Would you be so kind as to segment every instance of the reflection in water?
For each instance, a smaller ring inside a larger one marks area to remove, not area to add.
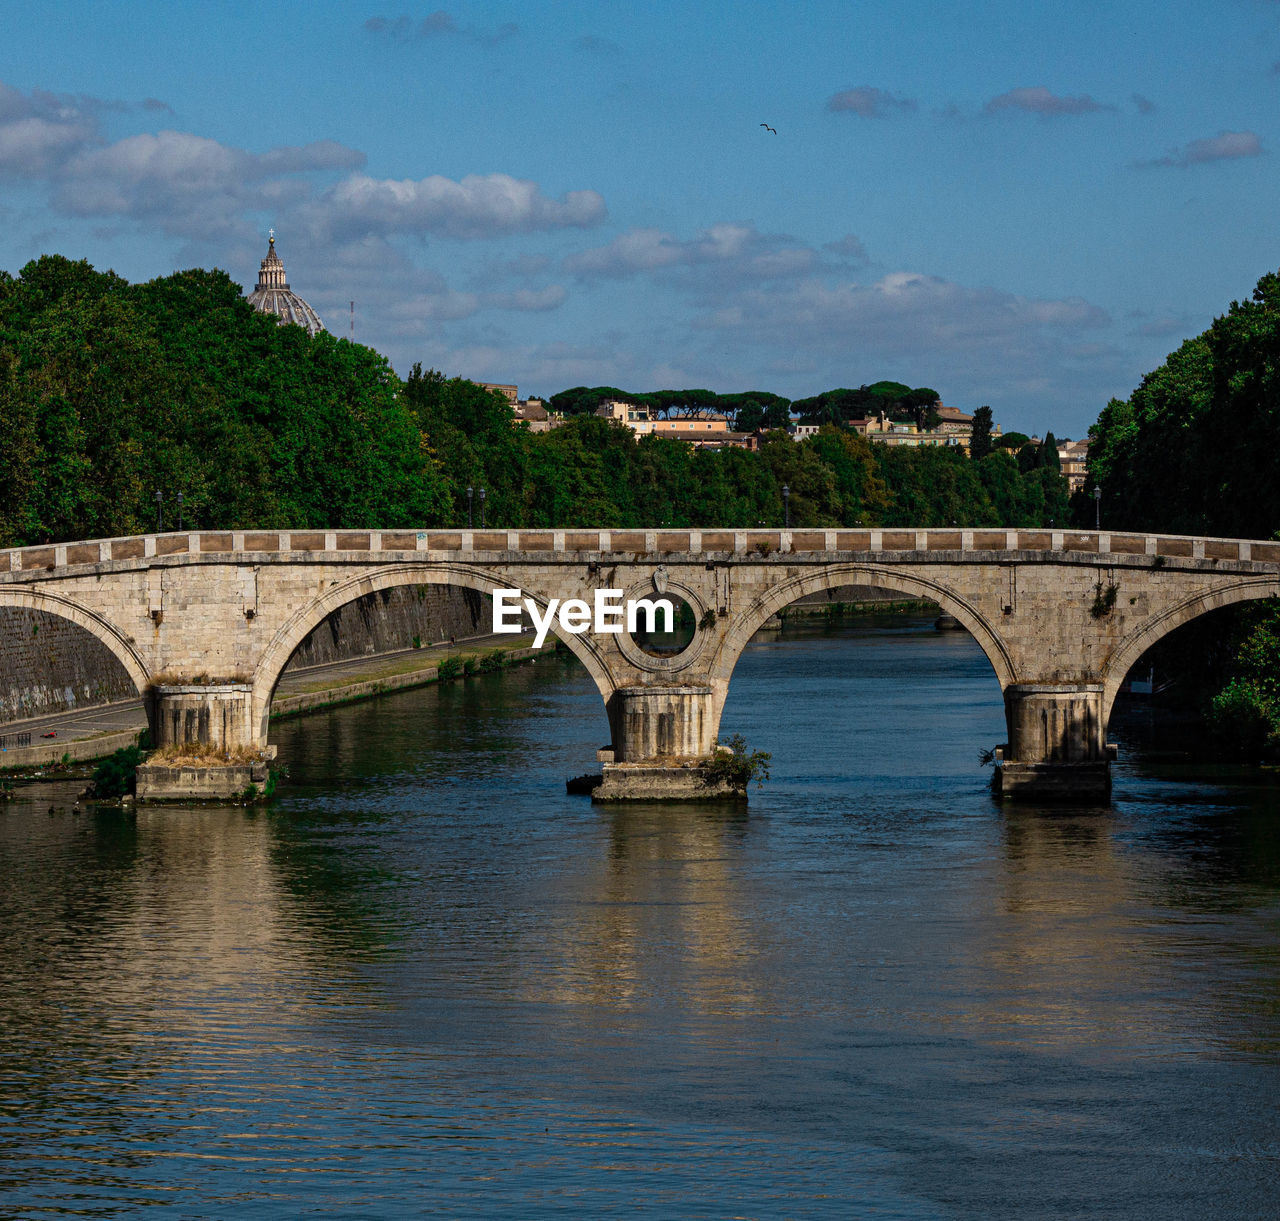
[[[532,1001],[643,1011],[678,994],[693,1014],[749,1014],[759,1007],[753,980],[756,951],[749,892],[744,888],[738,867],[747,821],[745,810],[736,806],[701,808],[656,803],[603,809],[608,825],[608,852],[595,867],[569,880],[554,916],[548,923],[537,976],[524,982],[523,994]]]
[[[1163,756],[1122,718],[1114,810],[1006,810],[992,802],[976,754],[1004,736],[999,693],[987,662],[968,637],[893,619],[852,628],[761,636],[736,673],[724,727],[774,754],[774,781],[745,808],[595,807],[562,791],[605,737],[603,708],[590,680],[564,659],[279,724],[273,733],[292,776],[272,809],[74,810],[74,789],[26,790],[0,810],[0,1192],[6,1216],[118,1215],[148,1207],[179,1215],[607,1214],[958,1217],[1257,1217],[1280,1208],[1273,1113],[1280,1018],[1280,835],[1275,790]]]

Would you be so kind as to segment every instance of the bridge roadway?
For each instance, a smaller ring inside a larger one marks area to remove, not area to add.
[[[674,656],[651,657],[626,634],[561,634],[600,688],[611,730],[598,797],[700,796],[709,792],[696,765],[712,751],[733,668],[758,626],[801,596],[853,584],[872,585],[939,604],[970,631],[989,659],[1004,695],[1008,732],[1000,775],[1007,796],[1101,799],[1109,790],[1108,717],[1121,683],[1143,652],[1171,630],[1219,606],[1280,594],[1280,542],[1107,532],[885,528],[780,530],[199,531],[0,550],[0,603],[58,614],[89,630],[117,656],[146,700],[154,738],[164,748],[197,742],[215,750],[265,751],[271,697],[292,651],[331,612],[358,596],[403,585],[447,584],[486,592],[516,587],[544,609],[552,599],[591,599],[598,588],[619,589],[629,599],[666,591],[689,602],[699,626],[689,647]]]

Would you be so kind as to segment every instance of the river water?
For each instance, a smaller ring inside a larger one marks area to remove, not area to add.
[[[1114,808],[1102,810],[1003,809],[992,801],[977,754],[1005,736],[997,683],[971,639],[903,619],[758,637],[737,669],[723,728],[773,752],[773,780],[744,809],[665,805],[606,809],[564,793],[564,777],[586,770],[607,733],[601,701],[582,670],[564,658],[280,724],[272,732],[292,775],[270,809],[72,809],[73,787],[27,788],[0,809],[0,1213],[7,1217],[588,1216],[975,1218],[1250,1218],[1280,1214],[1280,792],[1265,778],[1197,767],[1163,751],[1140,715],[1118,720]]]

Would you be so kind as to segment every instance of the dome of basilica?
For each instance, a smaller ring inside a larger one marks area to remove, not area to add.
[[[249,304],[260,312],[277,314],[281,324],[288,322],[303,326],[311,336],[326,328],[313,308],[290,289],[282,262],[275,249],[273,230],[269,237],[269,247],[266,257],[262,260],[256,288],[248,297]]]

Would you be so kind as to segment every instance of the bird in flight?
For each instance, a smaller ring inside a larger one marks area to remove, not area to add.
[[[759,125],[765,128],[773,134],[777,134],[775,129],[771,127],[766,123],[762,123]]]

